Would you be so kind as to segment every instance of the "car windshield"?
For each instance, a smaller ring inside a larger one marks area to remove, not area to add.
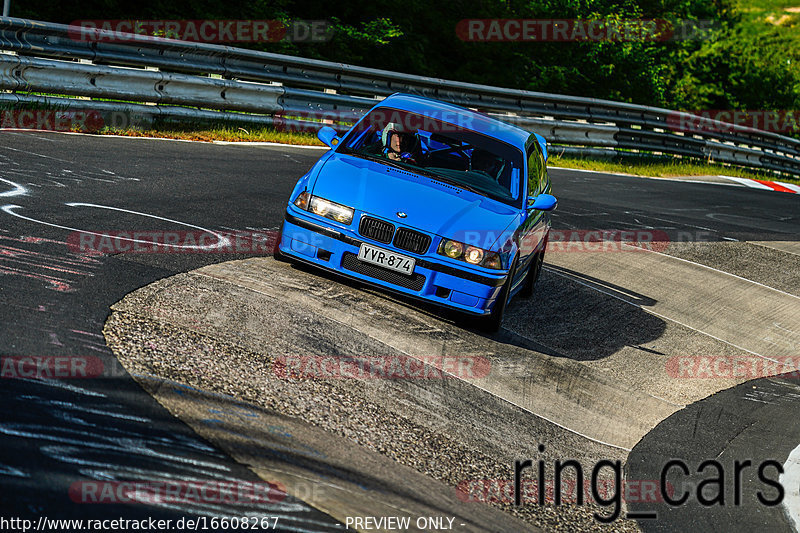
[[[448,121],[425,115],[389,108],[379,108],[372,111],[352,129],[345,139],[339,152],[375,160],[410,170],[463,188],[516,207],[521,207],[522,152],[513,146],[489,136],[468,129],[456,112],[447,114]]]

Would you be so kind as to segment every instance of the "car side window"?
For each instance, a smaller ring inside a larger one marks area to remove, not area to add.
[[[531,146],[528,155],[528,183],[527,192],[528,196],[536,196],[544,192],[546,185],[546,171],[544,158],[540,149],[538,143],[534,142]]]

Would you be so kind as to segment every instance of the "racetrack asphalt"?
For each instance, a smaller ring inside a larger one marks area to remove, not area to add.
[[[106,344],[102,331],[111,306],[133,291],[167,277],[226,261],[250,257],[232,254],[117,254],[89,256],[71,253],[65,242],[73,229],[88,231],[181,230],[188,224],[214,231],[241,230],[268,232],[278,229],[293,182],[319,157],[320,151],[288,147],[223,145],[59,134],[2,132],[0,146],[0,311],[1,356],[96,356],[102,363],[105,375],[92,379],[3,379],[0,458],[1,516],[51,517],[174,517],[218,514],[232,510],[207,503],[188,505],[75,504],[69,488],[81,480],[169,479],[261,482],[263,478],[158,402],[128,375]],[[528,407],[575,432],[632,451],[626,467],[632,479],[653,479],[665,457],[711,458],[728,450],[730,458],[785,461],[800,436],[784,429],[797,411],[799,395],[787,394],[753,415],[753,397],[732,392],[760,384],[732,377],[677,380],[651,372],[671,357],[709,355],[731,357],[799,356],[796,306],[800,256],[791,251],[800,239],[798,199],[793,195],[726,186],[551,170],[559,206],[554,216],[554,230],[644,230],[656,232],[671,243],[659,253],[618,253],[606,261],[594,252],[552,254],[537,290],[537,301],[554,311],[543,318],[541,308],[514,301],[505,325],[505,343],[517,344],[616,384],[635,403],[640,396],[654,405],[635,415],[639,429],[613,424],[602,427],[613,407],[611,399],[595,397],[583,417],[572,419],[569,400],[561,410],[541,404]],[[721,530],[744,530],[743,513],[756,511],[762,522],[786,529],[790,523],[780,508],[760,506],[750,498],[741,506],[726,505],[721,513],[691,505],[639,523],[644,530],[674,530],[705,516],[707,526]],[[289,499],[269,505],[244,505],[234,511],[241,515],[270,514],[305,531],[342,530],[341,520],[301,500]],[[724,398],[727,412],[749,414],[728,425],[695,413]],[[731,444],[730,428],[758,425],[748,447]],[[689,422],[703,425],[702,442],[685,438]],[[554,454],[566,459],[571,446],[554,445]]]

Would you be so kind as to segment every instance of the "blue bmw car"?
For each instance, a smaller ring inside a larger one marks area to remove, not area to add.
[[[513,296],[530,297],[541,268],[550,225],[549,211],[557,207],[546,168],[547,150],[545,138],[471,110],[432,99],[396,93],[374,107],[341,137],[330,127],[322,127],[317,136],[331,148],[297,183],[289,199],[277,255],[300,261],[385,289],[457,310],[477,318],[485,330],[497,331],[508,303]]]

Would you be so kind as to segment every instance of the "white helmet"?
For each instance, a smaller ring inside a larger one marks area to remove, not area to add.
[[[402,126],[398,123],[388,123],[385,127],[382,132],[381,138],[383,146],[388,147],[389,137],[389,132],[394,131],[398,131],[398,132],[402,131]]]

